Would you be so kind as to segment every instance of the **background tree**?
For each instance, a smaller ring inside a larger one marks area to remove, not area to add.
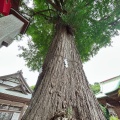
[[[30,16],[31,24],[28,30],[27,34],[32,36],[32,42],[28,43],[29,49],[22,47],[24,52],[21,54],[27,62],[27,65],[33,70],[39,70],[43,63],[43,70],[38,79],[32,99],[28,108],[22,120],[56,120],[60,119],[77,120],[105,120],[105,119],[98,103],[91,90],[84,73],[78,52],[79,51],[81,58],[83,62],[89,60],[89,58],[97,53],[99,49],[105,46],[110,45],[111,41],[110,40],[111,37],[117,35],[120,27],[120,8],[120,1],[116,0],[100,0],[102,1],[94,0],[68,0],[34,0],[34,6],[32,9],[27,7],[23,2],[21,13],[26,16]],[[53,41],[50,40],[53,38]],[[48,51],[49,44],[50,46]],[[78,51],[76,48],[77,45]],[[47,56],[45,56],[47,52]]]
[[[99,83],[93,83],[95,84],[91,85],[90,86],[94,94],[98,93],[100,91],[100,87]]]
[[[35,86],[33,85],[34,86],[30,86],[30,88],[34,91]]]

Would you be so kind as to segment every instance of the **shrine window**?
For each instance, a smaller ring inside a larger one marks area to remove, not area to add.
[[[20,115],[21,109],[23,108],[19,107],[7,105],[4,105],[0,104],[0,120],[18,120]]]

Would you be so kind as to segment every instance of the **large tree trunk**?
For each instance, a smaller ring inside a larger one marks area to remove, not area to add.
[[[79,54],[76,48],[75,42],[70,29],[68,26],[60,25],[57,27],[57,31],[49,50],[43,66],[43,70],[41,75],[39,76],[38,80],[39,80],[36,87],[36,91],[33,96],[31,100],[30,104],[22,120],[105,120],[105,117],[104,117],[99,105],[90,88],[84,73],[82,63],[81,63]]]

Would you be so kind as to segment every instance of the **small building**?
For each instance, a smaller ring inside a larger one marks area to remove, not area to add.
[[[19,71],[16,73],[4,76],[0,76],[0,120],[20,120],[24,113],[28,105],[32,95],[32,91],[29,87],[24,78],[23,79],[22,71]]]
[[[120,89],[120,76],[116,76],[116,77],[111,78],[107,80],[100,82],[100,91],[97,95],[96,93],[96,96],[98,100],[102,105],[107,106],[108,110],[111,115],[115,115],[115,116],[117,115],[120,119],[120,91],[119,93]]]

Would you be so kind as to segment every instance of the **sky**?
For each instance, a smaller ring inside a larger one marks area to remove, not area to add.
[[[117,36],[113,38],[112,39],[113,42],[111,47],[102,48],[98,53],[98,54],[91,59],[91,60],[84,64],[84,69],[89,82],[92,84],[95,82],[100,82],[116,76],[120,75],[120,35],[118,36]]]
[[[84,70],[86,74],[88,80],[90,84],[92,84],[96,82],[100,82],[113,77],[120,75],[120,36],[117,36],[113,38],[112,39],[113,42],[111,47],[102,48],[98,53],[97,55],[92,58],[87,62],[84,64],[83,65]],[[20,58],[17,56],[21,51],[18,50],[18,45],[26,45],[27,43],[27,38],[26,38],[21,41],[14,41],[10,46],[6,47],[4,47],[0,48],[0,76],[16,73],[17,71],[22,70],[23,72],[23,76],[26,80],[29,86],[35,85],[36,82],[39,74],[38,72],[33,72],[29,70],[25,64],[26,64],[23,58]]]

